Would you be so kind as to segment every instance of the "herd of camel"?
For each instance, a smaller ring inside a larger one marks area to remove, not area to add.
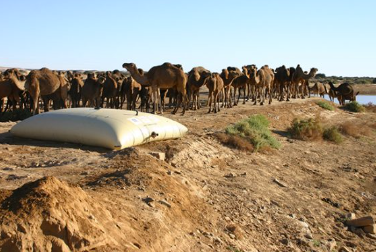
[[[250,99],[255,104],[262,105],[266,102],[271,103],[273,99],[289,101],[290,98],[304,98],[313,93],[323,95],[327,92],[332,99],[337,98],[342,106],[346,100],[355,101],[356,95],[351,85],[344,83],[336,87],[331,83],[327,84],[317,83],[310,87],[309,80],[315,76],[318,70],[312,67],[307,74],[300,66],[288,68],[284,66],[273,69],[266,65],[258,69],[255,64],[243,66],[241,70],[235,67],[227,67],[220,73],[211,72],[203,67],[195,67],[186,74],[181,66],[168,63],[153,67],[149,71],[145,72],[133,63],[125,63],[121,66],[130,73],[130,77],[118,70],[103,72],[92,72],[85,75],[78,72],[51,71],[47,67],[22,74],[18,69],[9,69],[0,74],[0,86],[1,112],[9,108],[16,109],[17,107],[30,109],[33,114],[40,112],[41,101],[44,111],[48,111],[52,105],[53,109],[84,106],[97,107],[123,108],[125,100],[127,109],[132,110],[139,109],[148,111],[151,107],[154,113],[163,113],[165,98],[169,97],[169,106],[174,106],[173,113],[176,113],[181,106],[183,115],[186,109],[198,110],[201,106],[199,96],[201,87],[205,86],[209,89],[207,103],[210,112],[219,112],[221,107],[229,108],[238,104],[243,91],[243,104]]]

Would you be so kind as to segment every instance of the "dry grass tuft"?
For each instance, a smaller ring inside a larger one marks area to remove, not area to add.
[[[223,144],[233,148],[245,151],[253,152],[254,150],[254,148],[252,144],[248,141],[241,137],[235,135],[231,135],[224,133],[215,133],[214,136]]]
[[[288,131],[293,139],[294,138],[307,141],[320,140],[322,139],[323,132],[323,128],[322,126],[320,117],[317,116],[316,118],[303,119],[295,118],[292,123],[290,129],[289,127]]]
[[[351,136],[357,138],[361,137],[362,136],[371,136],[372,134],[372,127],[375,127],[376,127],[376,123],[374,126],[371,124],[370,126],[362,122],[347,121],[347,122],[342,123],[339,127],[340,132],[349,136]]]
[[[328,141],[335,142],[333,143],[340,144],[342,141],[343,143],[343,138],[337,126],[330,126],[325,128],[323,134],[323,138]]]

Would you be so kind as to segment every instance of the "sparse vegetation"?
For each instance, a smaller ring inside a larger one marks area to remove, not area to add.
[[[371,136],[372,134],[372,129],[366,124],[362,122],[347,121],[347,122],[342,123],[339,128],[340,132],[349,136],[351,136],[357,138],[361,137],[362,136]]]
[[[218,139],[218,140],[224,144],[236,149],[252,152],[254,149],[253,145],[245,139],[239,136],[226,134],[227,133],[216,133],[215,135]]]
[[[325,128],[323,132],[323,138],[326,140],[331,141],[337,144],[343,142],[343,138],[337,126],[332,126]]]
[[[355,101],[354,101],[347,103],[344,107],[345,109],[350,111],[353,112],[365,112],[365,107],[360,104],[357,102]]]
[[[226,128],[226,137],[220,135],[221,141],[231,146],[235,146],[240,149],[250,150],[251,148],[247,145],[250,144],[254,151],[258,151],[264,148],[269,148],[269,147],[277,149],[280,148],[280,144],[277,139],[272,136],[272,134],[268,128],[269,122],[265,116],[261,115],[254,115],[233,125]]]
[[[292,123],[291,126],[288,131],[290,134],[292,138],[294,138],[304,140],[315,140],[322,139],[323,129],[320,118],[316,116],[316,118],[303,119],[295,118]]]
[[[326,76],[326,75],[322,73],[318,73],[312,81],[318,80],[319,81],[323,82],[327,81],[328,82],[330,81],[334,83],[335,84],[342,83],[346,82],[350,84],[373,84],[376,79],[371,77],[353,77],[333,76]]]
[[[23,109],[17,109],[13,111],[9,111],[2,113],[0,113],[0,122],[16,121],[23,120],[31,116],[32,116],[32,114],[29,110]]]
[[[332,111],[334,110],[334,107],[330,104],[327,102],[323,101],[319,101],[315,103],[322,108]]]

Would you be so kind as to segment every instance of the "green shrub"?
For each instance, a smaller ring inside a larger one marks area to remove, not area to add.
[[[323,101],[319,101],[315,103],[322,108],[332,111],[334,110],[334,107],[327,102]]]
[[[343,142],[343,138],[340,132],[339,131],[338,127],[334,126],[330,126],[332,127],[325,128],[323,134],[323,138],[326,140],[331,141],[338,144],[342,142]]]
[[[241,138],[246,140],[253,145],[255,151],[257,151],[264,148],[271,147],[276,149],[280,148],[281,145],[276,138],[273,137],[272,134],[268,128],[269,122],[265,116],[261,115],[254,115],[226,128],[226,134],[233,136],[237,136]]]
[[[25,109],[17,109],[13,111],[9,111],[2,113],[0,113],[0,122],[16,121],[23,120],[31,116],[32,116],[32,114],[29,110]]]
[[[358,103],[359,102],[353,101],[351,102],[350,102],[346,104],[345,105],[344,107],[347,111],[348,110],[352,112],[365,112],[365,107]]]
[[[294,138],[304,140],[314,140],[321,139],[322,137],[323,129],[319,118],[317,117],[315,118],[303,119],[295,118],[293,121],[291,126],[288,130],[288,131],[293,139]]]

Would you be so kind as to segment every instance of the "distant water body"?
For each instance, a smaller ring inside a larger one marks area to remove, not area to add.
[[[376,104],[376,95],[357,95],[356,98],[356,100],[358,103],[366,105],[366,104],[371,103]],[[325,95],[324,98],[328,100],[330,100],[328,95]],[[338,99],[335,98],[335,103],[339,104]]]

